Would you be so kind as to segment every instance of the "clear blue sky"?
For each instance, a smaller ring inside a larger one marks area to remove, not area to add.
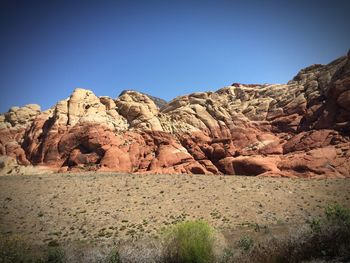
[[[250,83],[284,83],[291,79],[301,68],[316,63],[326,63],[346,53],[350,46],[350,2],[346,0],[312,1],[270,1],[266,0],[244,1],[165,1],[78,1],[50,0],[42,1],[22,0],[0,0],[0,85],[1,91],[0,112],[7,111],[10,106],[15,105],[21,106],[28,103],[38,103],[45,109],[51,107],[59,100],[68,97],[74,88],[81,87],[93,90],[99,96],[105,95],[115,98],[123,89],[134,89],[169,100],[177,96],[197,91],[215,90],[233,82]]]

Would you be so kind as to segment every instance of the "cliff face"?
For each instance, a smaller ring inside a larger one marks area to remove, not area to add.
[[[68,99],[59,102],[48,111],[40,111],[39,105],[28,105],[22,108],[14,107],[8,112],[0,116],[0,153],[3,159],[7,156],[14,158],[21,165],[45,165],[54,170],[85,170],[114,171],[130,173],[183,173],[276,176],[319,177],[350,177],[350,55],[340,58],[327,65],[314,65],[302,70],[288,84],[260,85],[246,85],[236,83],[215,92],[194,93],[186,96],[178,97],[166,104],[156,98],[134,91],[124,91],[118,98],[98,97],[88,90],[76,89]]]

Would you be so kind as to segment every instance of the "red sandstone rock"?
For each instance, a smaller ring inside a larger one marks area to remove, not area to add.
[[[245,175],[252,176],[264,174],[266,172],[280,172],[276,165],[276,159],[279,158],[271,157],[267,157],[253,156],[251,157],[227,157],[219,161],[219,165],[222,172],[226,174],[237,175]]]
[[[128,173],[133,172],[132,162],[131,164],[130,156],[117,147],[112,147],[107,150],[102,159],[100,163],[101,167],[100,171],[101,170],[115,170],[115,171]]]
[[[331,177],[349,177],[350,165],[348,161],[349,151],[349,143],[343,145],[345,150],[338,151],[333,145],[327,147],[314,149],[307,152],[302,152],[294,153],[283,156],[282,161],[278,164],[278,168],[282,171],[286,171],[291,173],[299,177],[312,177],[316,176]]]
[[[60,101],[51,109],[41,112],[38,105],[28,105],[22,108],[14,107],[7,113],[0,115],[0,155],[13,157],[18,165],[44,165],[54,170],[66,171],[85,170],[110,171],[130,173],[180,173],[304,177],[350,177],[350,57],[342,57],[327,65],[314,65],[300,71],[294,79],[286,84],[254,84],[246,85],[237,83],[214,92],[201,92],[179,97],[159,108],[152,97],[133,91],[125,91],[115,100],[108,97],[98,97],[88,90],[76,89],[69,99]]]

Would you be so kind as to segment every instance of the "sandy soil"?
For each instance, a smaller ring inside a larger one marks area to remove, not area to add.
[[[10,176],[0,177],[0,235],[18,236],[33,243],[41,244],[56,241],[60,242],[102,240],[122,240],[147,236],[157,236],[161,228],[183,220],[204,219],[221,232],[227,233],[244,225],[274,226],[282,223],[293,224],[303,223],[316,216],[322,215],[326,206],[337,202],[348,207],[350,206],[350,180],[342,179],[327,179],[317,180],[228,176],[182,175],[135,175],[93,174],[56,174],[32,176]]]

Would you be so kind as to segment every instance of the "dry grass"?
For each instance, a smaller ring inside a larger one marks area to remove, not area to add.
[[[223,236],[228,248],[223,245],[224,254],[220,260],[224,262],[244,251],[244,255],[257,253],[257,244],[280,244],[282,239],[287,239],[286,246],[299,238],[295,230],[290,233],[290,229],[299,229],[307,222],[324,214],[324,208],[337,202],[349,206],[350,192],[350,180],[339,179],[329,180],[316,180],[273,178],[208,176],[168,175],[131,175],[91,174],[64,175],[58,174],[49,175],[0,177],[0,233],[3,237],[10,238],[18,236],[32,246],[60,245],[66,252],[69,262],[84,258],[84,262],[94,262],[104,260],[113,248],[117,247],[121,262],[141,262],[138,257],[142,256],[142,262],[161,262],[162,249],[160,229],[188,220],[205,220]],[[244,241],[244,237],[251,237],[254,246]],[[241,244],[242,250],[238,245],[241,239]]]
[[[316,218],[308,224],[301,225],[297,228],[290,229],[290,232],[284,236],[277,238],[273,236],[269,236],[256,244],[248,251],[241,251],[230,258],[227,262],[244,262],[275,263],[291,263],[316,260],[330,262],[350,262],[350,210],[337,204],[329,206],[325,210],[325,216],[322,218]]]

